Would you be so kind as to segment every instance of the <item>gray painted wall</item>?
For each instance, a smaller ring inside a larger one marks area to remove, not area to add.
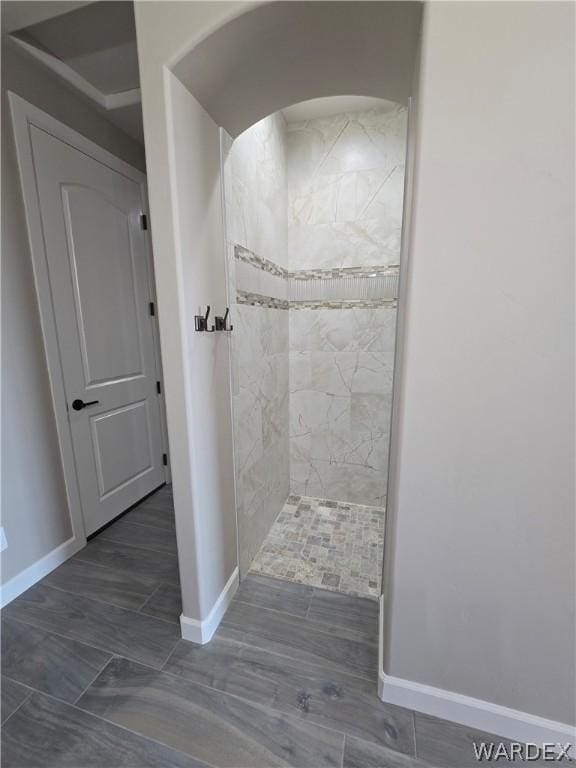
[[[172,214],[179,237],[175,257],[179,285],[163,282],[170,253],[155,250],[163,359],[167,350],[181,342],[192,365],[165,379],[167,411],[182,591],[183,619],[187,639],[198,640],[198,618],[209,619],[202,632],[204,641],[217,620],[208,618],[227,585],[232,595],[236,585],[237,550],[230,375],[230,333],[195,333],[194,316],[210,305],[213,317],[224,312],[227,302],[224,220],[222,215],[220,130],[208,113],[171,73],[165,77],[168,84],[169,123],[174,152],[168,167],[174,181],[170,194],[173,202]],[[173,389],[174,378],[183,389],[183,403]]]
[[[9,547],[2,554],[2,585],[68,539],[71,532],[41,331],[9,109],[6,91],[11,90],[136,167],[145,170],[144,152],[142,147],[109,123],[84,100],[63,86],[58,79],[3,43],[2,50],[2,400],[2,520]]]
[[[449,690],[570,724],[575,720],[574,509],[574,6],[570,3],[440,3],[427,4],[423,42],[415,183],[398,422],[399,432],[390,513],[395,518],[387,551],[385,672],[390,675]]]

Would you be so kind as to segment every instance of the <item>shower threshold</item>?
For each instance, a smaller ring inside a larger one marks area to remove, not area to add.
[[[367,506],[303,496],[290,495],[250,568],[252,572],[357,596],[376,598],[380,595],[385,512],[384,507]]]

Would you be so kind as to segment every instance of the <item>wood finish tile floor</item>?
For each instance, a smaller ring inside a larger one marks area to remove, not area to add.
[[[257,575],[246,577],[211,644],[201,647],[180,639],[178,620],[181,610],[175,549],[174,519],[170,489],[163,488],[92,540],[85,549],[6,607],[2,613],[2,768],[203,768],[271,768],[278,765],[299,768],[423,768],[430,766],[462,768],[475,765],[471,741],[496,738],[380,702],[377,697],[377,606],[376,602]]]

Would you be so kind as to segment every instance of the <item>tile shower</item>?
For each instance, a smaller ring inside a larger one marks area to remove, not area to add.
[[[359,595],[377,597],[380,587],[402,209],[407,109],[385,101],[376,109],[288,123],[280,112],[258,122],[233,142],[224,140],[224,176],[229,286],[233,319],[232,354],[236,481],[241,576],[252,571]]]

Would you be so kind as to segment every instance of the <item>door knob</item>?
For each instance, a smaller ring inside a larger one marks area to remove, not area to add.
[[[99,401],[97,400],[86,402],[80,399],[75,399],[72,403],[72,408],[77,411],[79,411],[89,406],[99,403]]]

